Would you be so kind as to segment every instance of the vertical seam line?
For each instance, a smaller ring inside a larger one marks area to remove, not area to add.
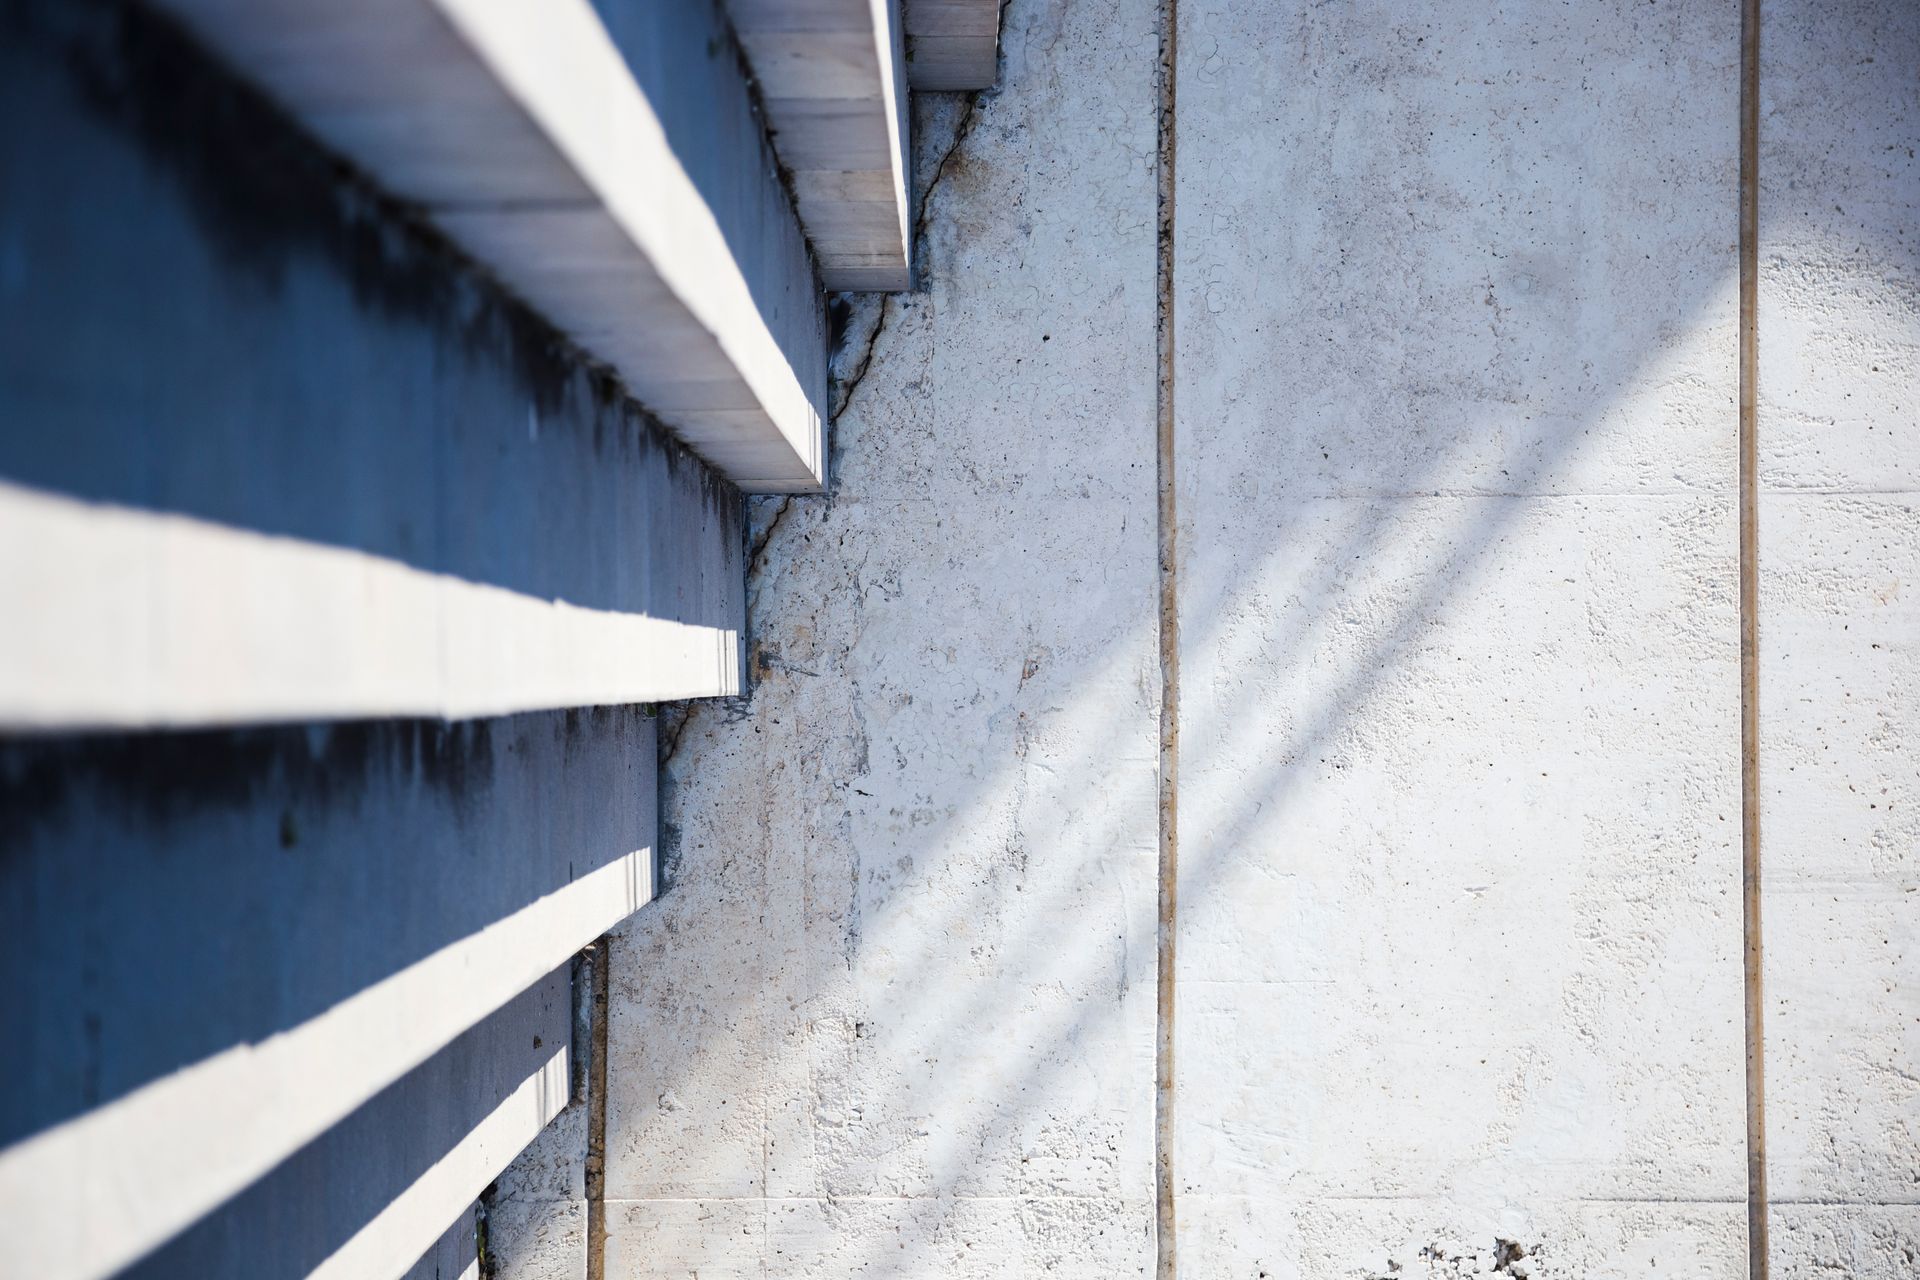
[[[1757,346],[1760,47],[1760,0],[1742,0],[1739,147],[1739,595],[1741,687],[1742,869],[1748,1255],[1749,1280],[1767,1280],[1769,1273],[1767,1177],[1764,1090],[1764,1033],[1759,761]]]
[[[1174,1172],[1173,1168],[1175,961],[1178,863],[1177,810],[1179,707],[1179,644],[1175,483],[1174,320],[1176,105],[1178,0],[1159,0],[1159,25],[1156,193],[1157,208],[1156,263],[1156,443],[1158,614],[1160,686],[1158,829],[1158,906],[1156,944],[1155,1140],[1155,1227],[1157,1280],[1174,1280],[1177,1274]]]
[[[605,1216],[605,1158],[607,1098],[607,1064],[610,957],[610,936],[602,935],[589,949],[591,1026],[587,1086],[587,1149],[584,1167],[587,1227],[586,1280],[604,1280],[607,1231]]]

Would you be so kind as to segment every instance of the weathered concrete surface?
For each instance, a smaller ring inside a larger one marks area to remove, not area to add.
[[[837,425],[833,499],[758,505],[753,699],[696,708],[671,747],[665,820],[678,829],[673,892],[614,937],[607,1152],[608,1276],[1135,1276],[1150,1266],[1155,822],[1153,383],[1153,5],[1126,0],[1087,4],[1015,3],[1009,16],[1002,89],[963,123],[950,102],[922,117],[916,170],[934,183],[922,249],[930,289],[856,314],[846,371],[857,384]]]
[[[1736,16],[1733,6],[1500,3],[1183,5],[1179,122],[1178,353],[1182,759],[1175,1164],[1182,1278],[1454,1274],[1494,1268],[1504,1238],[1535,1276],[1743,1276],[1739,775],[1734,513]]]
[[[1178,263],[1182,836],[1176,1179],[1182,1280],[1401,1276],[1734,1277],[1746,1275],[1736,488],[1738,13],[1731,5],[1310,5],[1183,5]],[[616,939],[608,1132],[608,1276],[1136,1275],[1151,1267],[1153,724],[1151,13],[1035,2],[1009,12],[1007,79],[941,166],[948,107],[924,119],[930,294],[854,308],[834,498],[754,508],[754,696],[667,727],[675,891]],[[1915,574],[1914,18],[1895,4],[1803,12],[1770,4],[1762,339],[1764,763],[1775,1276],[1914,1273],[1913,794]],[[563,1133],[515,1175],[524,1235],[561,1242],[510,1276],[583,1274],[582,1134]]]
[[[135,7],[42,3],[6,5],[0,28],[0,464],[0,594],[33,607],[11,610],[0,630],[0,724],[46,728],[448,714],[723,693],[738,688],[743,605],[740,498],[499,288],[380,202],[260,98]],[[694,643],[658,649],[630,642],[647,623]]]
[[[1920,797],[1920,261],[1920,10],[1896,0],[1768,0],[1763,34],[1760,331],[1762,817],[1771,1225],[1775,1277],[1841,1274],[1875,1280],[1920,1273]]]

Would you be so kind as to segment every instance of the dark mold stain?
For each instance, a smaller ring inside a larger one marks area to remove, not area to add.
[[[104,21],[63,22],[57,40],[89,111],[136,141],[157,169],[173,179],[227,261],[276,294],[284,287],[288,266],[298,254],[317,253],[342,273],[358,303],[381,314],[457,330],[471,355],[508,361],[543,413],[558,413],[566,403],[575,366],[553,329],[484,283],[478,289],[460,254],[347,165],[324,152],[270,99],[224,70],[172,21],[123,0],[91,0]]]
[[[610,431],[648,455],[659,450],[673,472],[695,466],[708,504],[717,512],[739,503],[739,491],[701,462],[634,398],[614,370],[582,351],[425,221],[423,211],[391,198],[352,165],[330,154],[274,101],[225,69],[172,20],[126,0],[58,4],[0,0],[0,22],[8,39],[53,46],[75,79],[84,108],[136,143],[157,171],[171,178],[227,263],[275,295],[284,289],[288,268],[299,255],[317,255],[341,273],[358,304],[378,314],[453,334],[468,359],[510,367],[542,417],[564,422],[582,409],[589,414],[596,452],[604,451]]]
[[[298,812],[354,807],[376,770],[418,781],[451,799],[457,815],[466,809],[472,791],[493,776],[494,722],[388,719],[315,725],[0,740],[0,850],[22,851],[36,828],[53,823],[73,805],[106,806],[155,827],[166,826],[207,810],[242,810],[269,796],[281,802],[280,847],[292,850],[299,841]]]

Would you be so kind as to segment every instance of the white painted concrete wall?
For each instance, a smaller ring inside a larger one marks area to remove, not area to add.
[[[1772,1256],[1775,1276],[1847,1275],[1877,1280],[1920,1275],[1920,774],[1920,164],[1920,10],[1910,3],[1768,1],[1763,43],[1760,336],[1762,820]]]
[[[1153,5],[1126,2],[1018,9],[1008,28],[1004,88],[964,124],[950,107],[921,119],[917,172],[939,177],[924,255],[931,290],[886,301],[872,365],[837,422],[832,502],[760,503],[753,701],[696,708],[666,766],[679,853],[672,891],[614,938],[607,1131],[607,1276],[1049,1275],[1111,1280],[1150,1262],[1155,828],[1154,485],[1152,418],[1153,229]],[[530,1177],[519,1202],[548,1197],[531,1233],[574,1249],[564,1153],[553,1153],[553,1178]],[[505,1260],[507,1277],[578,1275],[574,1262],[536,1248]],[[856,365],[878,302],[858,315],[847,358]],[[957,125],[965,133],[942,173],[939,161]]]
[[[1745,1268],[1735,491],[1737,16],[1734,6],[1534,3],[1185,6],[1180,107],[1178,436],[1183,707],[1176,1167],[1182,1276],[1451,1274],[1456,1255],[1491,1261],[1499,1238],[1519,1243],[1537,1276],[1740,1276]]]
[[[1459,1275],[1737,1277],[1746,1274],[1736,496],[1738,9],[1696,4],[1186,4],[1181,35],[1177,357],[1183,768],[1176,1165],[1181,1280]],[[756,507],[751,699],[695,709],[671,749],[664,806],[675,887],[616,940],[609,1073],[608,1277],[1151,1275],[1154,865],[1153,6],[1015,0],[1002,85],[961,137],[929,204],[926,294],[888,300],[870,358],[857,312],[830,499]],[[1914,1274],[1913,746],[1915,517],[1914,20],[1900,2],[1794,9],[1769,3],[1762,388],[1768,1003],[1776,1277]],[[547,1224],[576,1254],[529,1253],[515,1276],[568,1275],[585,1248],[558,1156]],[[919,171],[938,173],[943,139],[927,137]]]

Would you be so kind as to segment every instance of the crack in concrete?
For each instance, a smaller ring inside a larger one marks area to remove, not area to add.
[[[950,163],[971,135],[979,122],[983,101],[995,93],[995,89],[975,90],[970,94],[966,110],[955,130],[953,138],[943,150],[922,190],[919,207],[916,213],[912,237],[916,289],[922,287],[919,277],[926,259],[924,245],[930,221],[934,195],[947,175]],[[997,87],[1004,77],[1006,19],[1012,0],[1001,0],[997,20],[997,62],[994,82]]]
[[[1178,0],[1160,0],[1157,68],[1156,171],[1156,414],[1155,423],[1158,625],[1160,692],[1158,809],[1158,899],[1156,955],[1155,1111],[1154,1115],[1156,1280],[1176,1280],[1178,1273],[1173,1153],[1175,1137],[1175,1005],[1178,873],[1177,828],[1180,652],[1178,622],[1175,396],[1175,237],[1177,132]]]
[[[1740,38],[1738,269],[1739,273],[1738,394],[1738,575],[1741,693],[1743,955],[1746,1116],[1748,1273],[1751,1280],[1769,1280],[1770,1262],[1764,1072],[1764,1027],[1759,696],[1759,593],[1757,394],[1761,0],[1742,0]]]
[[[875,320],[866,337],[858,363],[846,377],[840,380],[836,388],[836,400],[831,421],[836,424],[870,370],[879,338],[887,326],[893,295],[882,296]]]
[[[692,707],[686,700],[677,702],[660,704],[656,708],[663,737],[663,746],[659,753],[659,767],[663,778],[678,753],[689,723]]]
[[[746,575],[750,583],[758,573],[772,540],[791,509],[794,499],[793,494],[779,498],[773,517],[766,523],[759,536],[750,543],[746,569]]]

